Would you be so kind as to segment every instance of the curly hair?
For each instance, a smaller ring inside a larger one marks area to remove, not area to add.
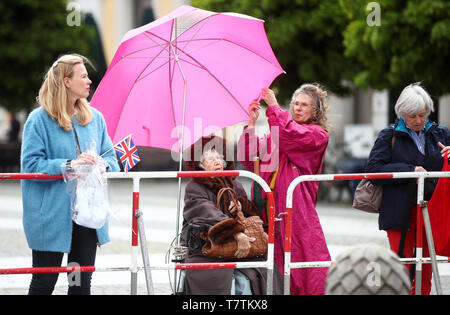
[[[290,104],[290,112],[293,116],[293,105],[296,99],[299,94],[305,94],[309,96],[313,99],[314,103],[315,114],[312,119],[311,123],[321,126],[325,131],[330,132],[330,126],[328,122],[327,111],[328,111],[327,98],[327,92],[323,87],[316,83],[305,83],[295,90],[292,96]]]

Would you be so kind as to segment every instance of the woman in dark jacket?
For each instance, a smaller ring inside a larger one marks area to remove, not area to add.
[[[429,114],[434,111],[433,102],[428,94],[418,83],[408,86],[403,90],[396,103],[395,110],[398,117],[395,124],[382,130],[379,134],[370,154],[366,171],[370,173],[412,172],[441,171],[443,166],[443,155],[450,151],[450,133],[449,129],[428,120]],[[417,189],[416,179],[391,179],[387,180],[377,180],[376,184],[383,184],[383,192],[379,215],[379,230],[386,230],[391,248],[395,252],[401,257],[412,257],[415,249]],[[431,289],[431,279],[432,273],[430,265],[423,265],[423,271],[422,294],[429,294]],[[438,179],[425,179],[425,199],[429,201]],[[423,256],[429,256],[425,241]],[[415,282],[414,280],[411,294],[415,294]]]
[[[250,259],[246,258],[254,238],[249,238],[243,232],[241,224],[237,220],[233,219],[222,209],[227,209],[233,214],[234,203],[226,198],[220,208],[216,207],[218,193],[220,189],[227,187],[231,188],[235,191],[239,202],[238,206],[242,211],[245,217],[257,215],[257,210],[253,203],[247,199],[246,193],[242,185],[232,177],[194,177],[187,185],[185,191],[183,217],[183,225],[181,243],[188,247],[188,251],[185,261],[191,263],[221,262],[244,259],[248,261],[266,259],[263,257]],[[240,294],[266,294],[266,271],[262,268],[246,268],[239,269],[186,270],[185,279],[185,290],[187,295],[208,294],[219,295]],[[234,170],[233,158],[224,160],[231,155],[227,154],[224,138],[214,137],[203,137],[191,147],[191,155],[186,163],[186,169],[190,171],[209,171]],[[199,236],[199,232],[208,230],[214,226],[217,237],[224,238],[232,237],[236,240],[238,248],[233,259],[221,259],[209,258],[202,255],[201,249],[204,243]]]

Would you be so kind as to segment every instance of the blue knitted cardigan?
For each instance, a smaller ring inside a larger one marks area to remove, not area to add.
[[[68,253],[71,247],[72,227],[72,216],[70,206],[70,198],[66,190],[66,183],[61,179],[54,180],[22,180],[23,224],[26,237],[29,246],[32,250],[62,252]],[[21,161],[21,173],[32,173],[61,174],[61,165],[77,158],[75,135],[73,129],[65,131],[59,126],[57,121],[53,120],[41,106],[31,112],[25,124],[22,138]],[[110,149],[113,145],[107,133],[106,125],[102,114],[92,107],[93,121],[82,127],[75,116],[73,123],[78,139],[81,151],[85,151],[87,145],[92,141],[96,141],[98,154],[100,155]],[[108,167],[108,171],[120,171],[115,154],[115,150],[111,150],[102,157]],[[108,223],[101,228],[97,230],[98,241],[100,245],[109,242]]]

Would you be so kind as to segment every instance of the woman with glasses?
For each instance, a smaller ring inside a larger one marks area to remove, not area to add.
[[[394,107],[398,118],[394,124],[381,130],[370,153],[367,165],[366,172],[373,173],[412,172],[442,171],[444,158],[448,158],[450,150],[450,132],[448,128],[430,120],[429,116],[434,110],[433,102],[430,96],[418,82],[409,85],[403,89]],[[401,257],[413,257],[414,253],[417,228],[416,224],[417,184],[415,178],[414,179],[377,180],[376,183],[383,185],[383,193],[379,213],[379,229],[386,231],[391,249]],[[432,269],[430,264],[424,264],[422,274],[422,295],[430,294],[431,289]],[[427,178],[425,182],[424,199],[429,201],[437,183],[437,178]],[[411,294],[415,294],[414,266],[408,265],[407,268],[411,270],[412,286]],[[427,242],[424,242],[423,257],[429,257]]]
[[[262,98],[268,106],[266,113],[271,133],[259,138],[255,132],[255,123],[259,116],[260,104],[255,99],[249,106],[249,122],[239,140],[238,147],[238,160],[249,170],[254,171],[254,158],[259,156],[260,162],[259,174],[269,185],[274,193],[276,217],[286,210],[286,195],[289,184],[298,176],[305,175],[320,174],[329,137],[328,133],[326,93],[318,84],[304,84],[294,92],[288,110],[282,109],[278,103],[273,90],[262,88]],[[330,257],[320,222],[315,209],[317,198],[318,182],[304,182],[297,186],[293,194],[292,241],[291,260],[295,262],[300,261],[329,261]],[[325,294],[326,268],[291,269],[291,294]],[[275,265],[282,274],[284,267],[284,246],[285,224],[279,224],[280,230],[275,232]],[[261,195],[265,196],[262,190]]]
[[[183,225],[181,243],[188,247],[188,252],[184,262],[213,262],[238,261],[243,259],[247,261],[265,259],[264,257],[254,258],[247,258],[251,243],[256,241],[242,232],[243,228],[240,222],[233,217],[237,207],[241,210],[245,217],[257,215],[255,206],[247,197],[242,184],[232,177],[193,177],[186,186],[184,199],[185,203],[183,211]],[[191,295],[203,294],[238,295],[243,295],[253,294],[258,295],[266,293],[266,270],[259,268],[238,269],[186,270],[184,285],[186,294]],[[225,140],[219,137],[213,136],[200,138],[195,144],[191,146],[190,157],[185,156],[187,171],[211,171],[234,170],[233,156],[227,153]],[[203,255],[202,248],[204,241],[199,235],[203,232],[207,232],[213,226],[215,234],[222,239],[234,238],[237,243],[237,249],[233,258],[210,258]],[[238,204],[236,205],[229,197],[223,198],[221,203],[217,206],[218,192],[224,188],[232,188],[237,196]]]

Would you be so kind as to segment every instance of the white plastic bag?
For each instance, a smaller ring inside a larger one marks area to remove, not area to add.
[[[64,179],[67,184],[67,191],[71,198],[71,202],[72,218],[75,223],[82,226],[94,229],[99,229],[106,223],[109,218],[110,212],[110,207],[107,190],[107,182],[105,174],[105,165],[99,161],[96,151],[96,142],[91,142],[88,146],[88,153],[95,157],[95,165],[85,164],[71,166],[64,164],[62,166],[62,171]]]

